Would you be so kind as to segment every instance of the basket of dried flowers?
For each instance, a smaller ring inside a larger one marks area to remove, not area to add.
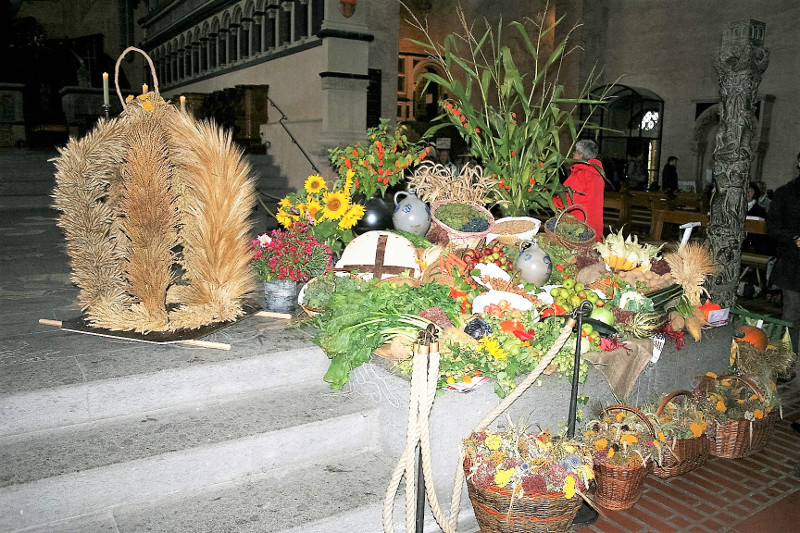
[[[583,440],[594,449],[593,460],[596,484],[594,499],[596,503],[609,510],[620,510],[632,508],[640,498],[643,492],[645,478],[653,466],[652,455],[654,447],[654,429],[651,423],[643,413],[634,407],[625,405],[611,405],[606,407],[600,419],[589,421]]]
[[[763,450],[774,430],[778,414],[775,408],[779,406],[779,399],[774,382],[769,379],[731,375],[718,376],[710,372],[701,378],[699,389],[702,395],[701,406],[709,423],[707,433],[710,443],[710,455],[726,458],[739,458],[748,456]],[[765,386],[759,386],[759,382],[764,382]]]
[[[656,410],[652,421],[656,432],[656,442],[661,444],[660,460],[656,461],[653,472],[657,477],[664,479],[682,475],[703,465],[707,460],[709,453],[709,442],[705,435],[705,431],[708,425],[691,392],[686,390],[679,390],[666,395]],[[676,401],[679,396],[683,396],[680,402]]]
[[[525,427],[516,426],[505,432],[493,432],[486,430],[474,433],[464,441],[466,455],[463,467],[467,478],[468,493],[479,525],[483,533],[530,532],[567,532],[582,503],[581,495],[588,487],[593,476],[591,453],[582,443],[552,437],[547,431],[537,435],[527,432]]]

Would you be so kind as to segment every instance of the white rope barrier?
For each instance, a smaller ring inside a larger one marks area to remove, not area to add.
[[[437,388],[440,356],[437,342],[429,346],[415,343],[413,361],[406,446],[393,473],[384,501],[383,510],[383,533],[394,533],[393,513],[394,503],[401,480],[405,475],[406,533],[413,533],[416,521],[416,450],[420,447],[425,488],[425,492],[434,518],[444,533],[456,533],[462,489],[465,478],[463,470],[464,452],[463,447],[459,445],[459,462],[456,469],[455,481],[448,521],[442,513],[435,490],[431,460],[429,419]],[[479,431],[487,428],[495,419],[512,405],[539,377],[556,356],[572,333],[576,319],[570,319],[547,353],[526,379],[472,430]]]

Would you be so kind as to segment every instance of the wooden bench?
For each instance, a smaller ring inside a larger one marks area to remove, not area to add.
[[[755,271],[759,287],[763,292],[765,279],[762,280],[761,271],[766,271],[767,266],[773,255],[764,254],[748,251],[743,251],[741,255],[741,260],[742,270],[740,276],[740,280],[748,273],[751,268]],[[762,218],[757,219],[746,219],[746,232],[751,234],[766,235],[766,221]]]
[[[613,191],[606,191],[604,194],[603,219],[604,233],[606,234],[610,231],[617,232],[624,226],[628,224],[629,216],[629,206],[624,193]]]
[[[663,234],[664,224],[674,224],[681,225],[692,222],[700,222],[701,226],[707,226],[709,221],[709,215],[705,213],[682,210],[657,209],[653,211],[649,236],[650,242],[664,242]]]

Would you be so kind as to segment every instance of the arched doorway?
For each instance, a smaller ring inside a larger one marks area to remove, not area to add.
[[[594,89],[591,94],[595,99],[605,95],[608,104],[595,110],[591,118],[593,122],[599,124],[603,128],[597,131],[596,139],[608,178],[617,188],[625,186],[636,191],[658,186],[664,102],[657,94],[646,89],[623,85],[606,85]],[[581,106],[581,118],[586,119],[589,115],[589,106]]]

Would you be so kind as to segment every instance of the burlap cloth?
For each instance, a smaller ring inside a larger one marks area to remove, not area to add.
[[[653,341],[649,338],[637,338],[624,341],[625,348],[621,347],[611,351],[587,352],[583,357],[595,367],[607,380],[612,391],[621,399],[627,398],[631,392],[641,373],[653,356]]]

